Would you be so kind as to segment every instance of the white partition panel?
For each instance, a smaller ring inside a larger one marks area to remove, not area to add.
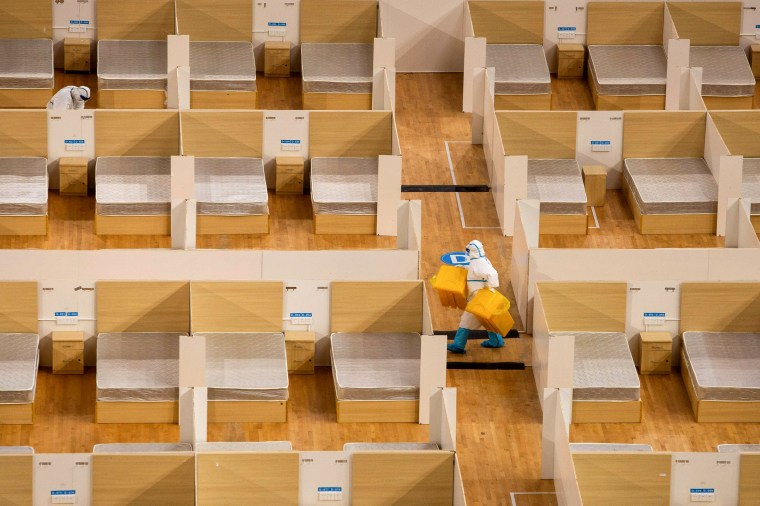
[[[751,221],[750,214],[751,201],[744,199],[739,199],[738,203],[739,205],[738,221],[737,225],[738,233],[738,248],[760,248],[760,241]]]
[[[196,216],[195,193],[195,158],[191,156],[171,156],[171,225],[172,249],[194,249],[196,244]]]
[[[283,305],[283,331],[292,331],[307,330],[315,333],[315,349],[314,366],[330,366],[330,280],[302,280],[286,278],[284,282]],[[307,325],[291,322],[291,313],[312,313],[312,323]]]
[[[208,392],[206,387],[181,387],[179,389],[179,420],[180,442],[193,444],[206,442],[207,438],[208,422]],[[201,370],[205,371],[205,367]]]
[[[430,406],[429,413],[430,422],[429,433],[429,442],[433,444],[437,444],[441,450],[452,451],[456,450],[456,388],[440,388],[431,395],[429,401]]]
[[[446,386],[446,373],[447,351],[446,346],[447,340],[447,336],[423,335],[421,339],[420,372],[420,381],[419,424],[430,424],[430,395]]]
[[[512,252],[510,270],[510,278],[520,316],[525,329],[530,334],[533,324],[527,319],[528,285],[528,274],[530,255],[530,249],[538,248],[539,238],[540,200],[519,200],[517,204],[514,233],[512,243]]]
[[[167,73],[178,67],[190,67],[190,39],[189,35],[167,35]]]
[[[543,392],[548,387],[549,347],[550,336],[543,306],[540,297],[538,293],[535,298],[535,314],[532,325],[533,336],[532,351],[532,359],[531,363],[533,371],[534,379],[538,392]],[[544,409],[544,399],[543,395],[539,395],[539,400],[541,405]]]
[[[528,157],[524,155],[506,156],[503,174],[503,180],[498,177],[499,172],[495,170],[495,182],[504,188],[504,198],[502,222],[503,232],[505,236],[512,236],[514,232],[516,205],[518,200],[527,198],[527,183]]]
[[[373,89],[372,93],[374,110],[393,110],[395,105],[395,38],[375,38],[373,48]],[[391,103],[391,109],[385,108],[386,99]],[[393,82],[391,86],[386,86],[386,79]],[[391,96],[386,97],[386,91],[390,92]]]
[[[666,2],[664,6],[663,41],[663,46],[667,54],[669,44],[671,40],[679,38],[676,27],[671,14],[668,7]]]
[[[585,44],[587,25],[586,5],[588,0],[566,0],[557,2],[546,2],[544,14],[544,38],[543,45],[549,68],[551,72],[557,72],[557,44],[562,43],[570,43]],[[560,30],[562,35],[560,40]]]
[[[701,94],[702,82],[702,68],[697,67],[695,68],[691,68],[688,75],[688,110],[695,111],[706,111],[707,109]]]
[[[428,291],[425,285],[423,285],[422,296],[422,335],[433,335],[434,333],[432,318],[430,310]]]
[[[627,318],[626,327],[626,333],[634,362],[638,365],[640,361],[640,332],[651,331],[668,331],[674,336],[680,335],[680,282],[667,281],[664,277],[662,281],[641,281],[631,280],[628,284],[627,306],[626,311]],[[665,321],[664,325],[650,325],[644,323],[644,314],[652,312],[665,313]],[[672,364],[677,365],[680,361],[680,340],[676,339],[673,343]]]
[[[688,106],[688,95],[684,96],[687,92],[689,57],[689,39],[671,39],[667,45],[667,69],[666,92],[666,110],[673,110],[686,109]]]
[[[419,256],[417,251],[407,250],[373,250],[351,251],[343,250],[321,251],[268,251],[263,251],[262,279],[269,280],[295,279],[308,280],[322,280],[326,279],[350,281],[385,280],[419,280],[418,260]]]
[[[720,156],[720,167],[718,181],[718,202],[717,225],[717,236],[726,236],[727,220],[727,208],[730,200],[740,198],[742,193],[742,180],[743,160],[743,156]]]
[[[711,281],[737,281],[760,280],[760,250],[753,248],[742,248],[738,249],[726,248],[724,249],[712,249],[708,250],[708,264],[709,276],[707,279]]]
[[[188,66],[180,66],[168,71],[167,88],[167,108],[172,109],[186,110],[190,109],[190,70]]]
[[[730,155],[731,153],[723,140],[718,129],[709,113],[706,118],[704,150],[704,158],[714,177],[718,184],[720,180],[720,175],[721,157]]]
[[[319,500],[318,487],[331,487],[340,489],[343,493],[340,499],[330,501],[330,506],[347,506],[351,505],[350,490],[350,462],[348,453],[341,451],[309,451],[300,453],[299,478],[299,505],[308,506],[317,506],[325,503]]]
[[[96,34],[95,2],[52,2],[52,18],[53,24],[52,37],[54,45],[54,63],[56,68],[62,68],[64,61],[63,39],[70,37],[84,38],[94,41]],[[91,54],[96,54],[94,45],[91,50]]]
[[[480,86],[476,81],[477,73],[477,69],[482,69],[486,67],[486,39],[482,37],[465,37],[463,88],[463,112],[474,112],[474,104],[480,100]]]
[[[498,122],[495,114],[494,87],[492,86],[493,76],[485,72],[483,111],[482,125],[476,130],[474,114],[471,123],[471,132],[473,136],[480,134],[480,140],[475,143],[475,137],[473,137],[473,144],[482,143],[485,158],[489,176],[489,181],[493,183],[493,176],[494,158],[499,156],[504,157],[503,143],[499,131]]]
[[[301,156],[308,161],[310,156],[309,147],[309,111],[270,110],[264,112],[263,137],[263,160],[268,188],[274,189],[276,181],[276,172],[275,157],[280,156]],[[309,165],[307,161],[304,182],[305,187],[310,187],[309,170]],[[291,150],[295,145],[296,151]]]
[[[34,454],[33,459],[34,465],[33,486],[34,506],[40,506],[52,504],[52,492],[73,491],[77,505],[87,505],[92,504],[91,453],[49,453],[47,454]]]
[[[722,506],[739,505],[739,473],[740,453],[672,453],[672,462],[670,487],[670,504],[677,505],[688,505],[694,503],[691,494],[691,489],[713,489],[715,496],[715,502],[710,503]]]
[[[558,506],[582,506],[582,499],[578,484],[571,452],[569,438],[569,425],[571,418],[572,392],[561,388],[558,397],[559,409],[556,408],[554,450],[554,480]]]
[[[608,169],[606,183],[608,189],[620,189],[622,185],[622,175],[623,159],[622,155],[623,141],[623,129],[624,113],[620,111],[583,111],[578,113],[576,140],[576,159],[581,166],[588,165],[602,165]],[[596,141],[609,141],[609,151],[593,151],[591,144]]]
[[[422,220],[421,213],[421,200],[403,200],[399,202],[398,211],[398,224],[397,247],[399,249],[421,251],[422,231],[421,224]]]
[[[48,130],[47,134],[48,144],[48,159],[49,188],[54,189],[59,189],[59,160],[61,156],[74,157],[85,157],[91,160],[95,159],[95,122],[93,110],[48,110]],[[91,170],[88,176],[88,187],[94,187],[94,170]]]
[[[258,1],[253,2],[253,43],[256,68],[261,72],[264,68],[264,41],[283,41],[290,42],[292,46],[291,57],[291,69],[300,69],[300,2],[292,0],[268,0],[264,2]],[[278,30],[270,34],[269,29]],[[277,35],[281,30],[285,35]]]
[[[397,236],[398,232],[398,205],[401,200],[401,189],[402,157],[393,155],[379,155],[377,201],[377,220],[376,231],[377,235],[386,236]]]

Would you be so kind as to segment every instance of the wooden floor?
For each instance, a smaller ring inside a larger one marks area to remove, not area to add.
[[[512,492],[519,506],[555,504],[552,481],[540,480],[541,414],[531,370],[513,371],[449,370],[446,382],[458,390],[458,447],[469,505],[510,505]],[[451,184],[453,172],[459,184],[488,184],[482,148],[470,145],[469,116],[461,113],[462,74],[400,74],[397,78],[397,118],[404,159],[403,184]],[[166,425],[94,425],[95,372],[89,369],[84,376],[54,376],[44,369],[39,374],[37,397],[37,422],[32,426],[3,426],[0,430],[0,445],[32,445],[39,452],[88,452],[94,443],[177,441],[178,428]],[[210,441],[290,440],[297,450],[336,450],[351,441],[426,441],[428,428],[412,424],[336,424],[330,369],[318,368],[315,376],[291,376],[288,424],[216,424],[209,427]],[[578,441],[647,442],[659,450],[712,450],[717,443],[760,442],[760,424],[693,424],[686,393],[678,375],[666,376],[645,376],[642,381],[645,416],[643,424],[595,424],[572,427],[572,439]],[[499,273],[505,293],[512,295],[508,285],[511,240],[500,235],[495,210],[490,194],[461,194],[461,214],[454,194],[408,194],[404,197],[423,201],[422,276],[428,278],[437,270],[441,253],[462,250],[468,241],[480,238]],[[319,237],[312,235],[308,197],[279,197],[271,194],[272,234],[266,237],[215,237],[199,240],[199,248],[325,249],[394,247],[396,241],[386,238],[341,236]],[[50,194],[50,233],[46,239],[0,238],[0,248],[92,249],[169,247],[169,238],[95,237],[92,228],[94,198],[63,198]],[[598,229],[577,238],[542,236],[541,247],[586,247],[631,248],[720,246],[722,241],[712,236],[639,236],[620,192],[608,192],[608,203]],[[258,79],[260,109],[299,108],[300,81],[295,77],[288,79]],[[579,110],[591,109],[591,96],[584,81],[553,81],[553,108]],[[530,339],[509,340],[504,350],[483,350],[473,342],[464,360],[500,360],[529,361]],[[455,329],[461,312],[444,308],[431,296],[435,329]],[[94,76],[58,74],[56,84],[95,84]],[[524,495],[520,492],[548,492]]]

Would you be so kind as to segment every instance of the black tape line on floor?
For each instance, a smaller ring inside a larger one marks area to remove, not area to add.
[[[490,187],[486,185],[401,185],[401,192],[406,193],[422,193],[439,192],[452,193],[459,192],[461,193],[476,192],[486,193],[490,191]]]
[[[469,339],[488,339],[487,331],[483,330],[475,330],[470,332]],[[448,340],[453,340],[457,330],[449,330],[445,331],[441,330],[434,331],[434,335],[446,335]],[[511,329],[508,333],[504,338],[519,338],[520,336],[516,329]]]
[[[517,362],[447,362],[447,369],[467,369],[490,370],[525,370],[525,364]]]

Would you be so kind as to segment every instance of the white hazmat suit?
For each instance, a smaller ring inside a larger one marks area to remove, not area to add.
[[[65,109],[72,110],[81,110],[85,108],[85,102],[90,99],[91,95],[90,89],[85,86],[66,86],[57,92],[48,103],[47,108],[58,110]]]

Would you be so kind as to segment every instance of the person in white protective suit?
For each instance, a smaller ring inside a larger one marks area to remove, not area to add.
[[[467,281],[468,301],[481,289],[488,289],[492,291],[499,286],[498,274],[486,256],[483,246],[479,240],[473,240],[467,246],[465,250],[469,258]],[[462,315],[453,343],[447,346],[448,350],[453,353],[461,354],[465,353],[465,347],[471,330],[477,330],[482,326],[477,317],[466,311]],[[503,337],[497,333],[488,331],[489,339],[480,345],[487,348],[497,348],[505,346]]]
[[[90,89],[85,86],[66,86],[57,92],[48,103],[48,109],[71,109],[80,110],[85,108],[85,102],[90,99],[91,95]]]

